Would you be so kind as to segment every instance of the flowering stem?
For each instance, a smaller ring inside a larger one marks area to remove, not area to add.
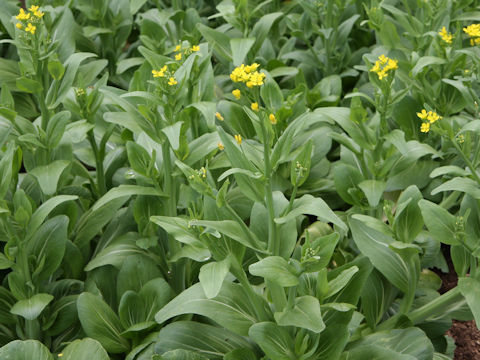
[[[451,141],[461,157],[469,168],[475,181],[480,185],[480,178],[477,173],[473,164],[470,160],[461,149],[457,142],[456,143],[455,139],[451,139]]]

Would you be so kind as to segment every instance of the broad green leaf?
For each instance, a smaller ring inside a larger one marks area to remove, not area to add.
[[[176,151],[179,149],[180,145],[180,140],[181,128],[183,124],[183,122],[177,122],[173,125],[171,125],[166,127],[162,129],[162,131],[166,136],[173,150]]]
[[[374,180],[364,180],[357,185],[364,193],[367,199],[370,206],[375,207],[378,205],[381,198],[386,187],[386,183],[384,181]]]
[[[444,59],[432,56],[425,56],[420,58],[419,58],[417,62],[411,71],[414,77],[418,75],[423,69],[427,67],[432,70],[432,65],[438,65],[445,64],[446,60]]]
[[[69,218],[64,215],[60,215],[45,222],[32,236],[27,244],[27,253],[35,257],[35,269],[32,275],[33,280],[47,280],[58,269],[62,262],[65,252],[66,247]]]
[[[175,349],[177,350],[172,350],[164,353],[162,354],[160,359],[163,360],[208,360],[208,357],[202,355],[196,352],[187,350],[179,349]]]
[[[328,298],[336,294],[344,288],[350,281],[353,277],[360,269],[356,266],[352,266],[347,269],[343,270],[339,275],[332,279],[328,282],[329,288],[325,298]]]
[[[210,299],[216,297],[220,291],[224,280],[227,275],[229,271],[230,265],[230,261],[228,257],[222,261],[216,262],[212,262],[205,264],[200,268],[199,279],[205,293],[206,297]]]
[[[361,252],[368,257],[373,264],[391,283],[404,292],[407,292],[409,287],[409,277],[408,268],[403,259],[388,247],[395,241],[392,238],[384,234],[365,225],[362,221],[353,218],[349,221],[354,241]]]
[[[197,322],[189,321],[176,321],[162,328],[159,334],[158,339],[155,345],[155,352],[160,353],[169,352],[178,349],[190,350],[200,355],[203,355],[209,358],[215,353],[217,357],[223,355],[237,348],[242,348],[253,349],[251,344],[244,338],[222,328]]]
[[[391,351],[389,359],[414,360],[430,360],[433,356],[433,346],[431,342],[424,332],[418,328],[414,328],[410,327],[405,329],[395,329],[388,331],[381,331],[364,337],[349,347],[356,351],[351,351],[351,356],[352,356],[363,347],[369,348],[372,346]],[[366,358],[368,351],[362,351],[363,356],[357,357],[360,359]],[[370,356],[368,359],[372,359]]]
[[[432,190],[431,194],[434,195],[441,192],[446,191],[461,191],[468,194],[476,199],[480,199],[480,187],[477,182],[469,178],[463,177],[455,177]]]
[[[240,66],[244,61],[248,53],[255,42],[256,38],[238,38],[236,39],[230,39],[230,44],[232,56],[233,64],[235,66]]]
[[[219,294],[215,298],[211,299],[207,298],[200,283],[194,285],[184,291],[170,302],[157,313],[155,318],[158,323],[163,323],[173,317],[183,314],[196,314],[205,316],[216,322],[227,329],[241,335],[247,335],[249,327],[258,321],[255,314],[258,310],[248,297],[243,289],[242,285],[224,282]],[[265,306],[262,298],[258,296],[258,302]]]
[[[77,200],[79,196],[71,195],[60,195],[49,199],[46,201],[33,213],[27,228],[28,234],[33,235],[47,217],[56,207],[65,202],[70,201]]]
[[[58,160],[46,165],[37,167],[29,172],[37,179],[37,180],[42,191],[45,195],[53,195],[56,193],[59,180],[65,170],[70,164],[70,162],[66,160]]]
[[[177,240],[185,244],[195,244],[200,242],[197,236],[194,231],[190,229],[191,226],[189,222],[185,219],[178,217],[156,216],[151,216],[150,220],[161,227],[169,234]]]
[[[279,256],[269,256],[249,266],[249,271],[252,275],[259,276],[276,283],[281,286],[286,287],[296,286],[299,283],[298,278],[295,274],[295,268],[291,265],[283,258]]]
[[[291,360],[296,358],[294,341],[293,340],[287,329],[283,328],[272,322],[261,322],[251,326],[248,334],[251,339],[256,342],[270,359],[281,360]]]
[[[90,338],[86,338],[81,340],[76,340],[68,345],[62,352],[62,360],[110,360],[108,354],[98,341]]]
[[[315,297],[311,296],[296,297],[293,308],[288,308],[280,312],[276,312],[274,316],[277,323],[282,326],[293,326],[307,329],[316,333],[322,332],[325,328],[321,313],[319,300]]]
[[[393,225],[397,240],[405,242],[412,243],[423,228],[424,224],[419,205],[418,206],[419,201],[423,199],[422,194],[414,184],[403,191],[397,201],[397,207],[395,213],[395,217]]]
[[[0,348],[0,359],[11,360],[54,360],[54,358],[45,345],[36,340],[27,340],[23,341],[19,340],[15,340]]]
[[[83,329],[88,336],[100,342],[104,349],[111,353],[125,353],[129,348],[129,344],[121,335],[123,328],[119,319],[110,307],[101,299],[97,296],[90,293],[85,292],[79,295],[77,302],[77,308],[80,321]]]
[[[322,198],[316,198],[311,195],[306,195],[294,201],[293,209],[286,216],[279,218],[275,218],[275,223],[282,224],[294,219],[299,215],[306,214],[316,216],[321,220],[327,222],[331,222],[338,226],[343,230],[347,231],[347,228],[345,224],[329,207]]]
[[[456,218],[445,209],[438,205],[426,200],[420,200],[418,204],[420,208],[425,223],[430,233],[436,240],[449,245],[460,245],[456,232]]]
[[[110,202],[115,199],[135,195],[141,195],[158,196],[165,197],[164,193],[154,188],[150,187],[146,187],[135,185],[120,185],[120,186],[113,188],[109,191],[101,198],[97,201],[91,209],[93,212],[99,209],[104,205]]]
[[[228,36],[222,32],[219,31],[200,23],[197,23],[197,29],[202,35],[209,43],[222,60],[226,62],[231,62],[232,57],[231,55],[230,40]]]
[[[0,180],[0,199],[3,200],[9,188],[11,182],[12,176],[12,166],[14,155],[15,150],[15,146],[12,141],[8,146],[7,150],[0,161],[0,173],[1,171]]]
[[[37,318],[42,312],[45,308],[54,298],[52,295],[48,294],[40,293],[42,294],[37,294],[28,299],[21,300],[14,304],[10,311],[13,314],[21,316],[28,320],[33,320]]]

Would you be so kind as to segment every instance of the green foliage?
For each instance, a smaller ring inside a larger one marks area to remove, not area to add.
[[[17,1],[0,0],[0,341],[0,359],[120,359],[331,360],[372,358],[393,359],[442,359],[451,355],[444,332],[453,319],[480,321],[479,283],[480,192],[479,47],[478,14],[475,1],[363,1],[345,0],[248,1],[42,0],[21,10]],[[440,296],[441,279],[430,269],[436,267],[448,272],[446,257],[450,257],[459,280],[458,286]]]

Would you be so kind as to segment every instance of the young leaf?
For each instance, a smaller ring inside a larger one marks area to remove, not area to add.
[[[293,326],[307,329],[316,333],[320,333],[326,328],[322,318],[321,313],[319,300],[312,296],[296,297],[293,308],[288,308],[281,312],[276,312],[274,316],[277,323],[282,326]]]
[[[46,307],[54,298],[51,294],[40,293],[42,294],[37,294],[28,299],[21,300],[14,304],[10,311],[13,314],[21,316],[28,320],[35,320],[42,312]]]
[[[212,262],[205,264],[201,267],[199,275],[199,279],[204,291],[207,298],[210,299],[216,297],[220,291],[224,280],[229,271],[230,265],[230,261],[228,257],[222,261],[216,262]]]
[[[287,263],[287,261],[281,257],[277,256],[269,256],[249,266],[249,271],[252,275],[259,276],[276,283],[281,286],[286,287],[296,286],[299,283],[298,278],[295,274],[295,270],[293,266]]]

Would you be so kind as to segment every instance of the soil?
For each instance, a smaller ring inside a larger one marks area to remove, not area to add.
[[[454,354],[454,360],[480,360],[480,332],[478,329],[474,320],[470,321],[461,321],[453,320],[452,327],[448,330],[446,334],[455,340],[456,348]],[[437,269],[433,269],[442,279],[442,286],[439,291],[442,294],[456,286],[458,281],[458,278],[453,267],[452,261],[451,261],[449,248],[444,248],[443,251],[449,267],[449,273],[444,273]]]

